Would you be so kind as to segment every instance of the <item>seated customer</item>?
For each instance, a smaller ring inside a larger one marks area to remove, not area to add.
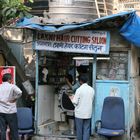
[[[72,93],[72,88],[71,90],[70,84],[71,86],[73,82],[73,78],[72,75],[68,74],[65,76],[65,79],[66,83],[62,86],[60,90],[60,94],[64,93],[65,91],[65,94]],[[68,82],[67,83],[67,81],[68,81]]]
[[[70,79],[66,77],[66,81],[68,85],[70,88],[71,90],[72,88],[72,90],[75,94],[76,90],[80,87],[79,77],[82,75],[87,75],[87,73],[88,71],[86,66],[81,65],[76,68],[77,69],[76,74],[76,82],[74,84],[69,80]]]
[[[70,78],[66,77],[66,82],[69,87],[73,92],[74,94],[77,88],[78,89],[80,86],[79,80],[77,80],[75,84],[71,84],[73,83],[68,79]]]

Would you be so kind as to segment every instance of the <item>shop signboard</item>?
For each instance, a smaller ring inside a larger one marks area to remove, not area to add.
[[[0,84],[2,84],[2,78],[4,74],[9,73],[12,75],[12,83],[15,84],[15,66],[0,66]]]
[[[63,34],[57,33],[50,33],[38,32],[37,34],[35,43],[34,48],[36,50],[45,50],[49,51],[68,52],[79,53],[98,54],[109,54],[110,40],[110,33],[107,31],[99,31],[83,30],[79,30],[77,31],[71,32]]]

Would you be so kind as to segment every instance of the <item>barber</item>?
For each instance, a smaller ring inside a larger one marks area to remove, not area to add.
[[[94,90],[91,86],[90,87],[87,83],[88,80],[86,76],[85,75],[81,75],[79,78],[79,81],[81,86],[77,89],[75,94],[73,98],[74,99],[71,99],[73,103],[75,106],[75,116],[76,130],[77,140],[89,140],[90,138],[90,133],[91,127],[90,129],[91,124],[91,120],[93,107],[94,94]]]

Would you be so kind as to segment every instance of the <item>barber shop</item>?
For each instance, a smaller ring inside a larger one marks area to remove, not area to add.
[[[38,118],[37,122],[39,131],[39,133],[43,135],[48,133],[48,134],[52,133],[56,131],[56,121],[59,125],[59,129],[66,130],[61,133],[70,136],[74,136],[75,132],[74,117],[74,106],[71,101],[69,97],[74,95],[76,90],[80,85],[78,81],[78,76],[85,74],[88,78],[88,83],[90,86],[94,86],[93,84],[95,80],[96,76],[93,72],[95,68],[96,59],[93,54],[108,55],[103,57],[103,56],[98,58],[102,59],[106,59],[105,60],[110,58],[108,57],[109,51],[110,33],[107,31],[78,30],[77,30],[61,34],[59,34],[38,32],[36,37],[37,37],[36,45],[35,46],[35,50],[37,50],[38,64],[38,73],[39,77],[38,82]],[[68,126],[66,128],[66,122],[68,122]],[[51,127],[51,129],[48,129],[49,124]]]
[[[88,77],[88,85],[94,88],[95,92],[92,115],[91,126],[91,137],[102,139],[105,137],[109,138],[116,137],[123,137],[122,140],[132,139],[134,132],[137,127],[136,124],[139,120],[138,116],[139,110],[138,104],[140,99],[138,91],[139,91],[140,65],[140,49],[124,38],[121,34],[119,29],[124,23],[135,12],[123,12],[125,13],[118,14],[90,22],[78,24],[58,25],[44,25],[45,28],[41,29],[42,25],[36,25],[34,33],[33,49],[36,53],[36,84],[35,121],[36,139],[44,139],[51,136],[53,137],[68,138],[76,138],[74,115],[74,106],[69,97],[74,96],[75,92],[79,85],[77,83],[79,75],[83,74]],[[30,26],[33,26],[28,24],[28,28]]]

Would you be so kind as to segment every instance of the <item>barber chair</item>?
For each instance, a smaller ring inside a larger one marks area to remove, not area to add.
[[[98,135],[103,136],[109,139],[113,138],[111,137],[115,137],[122,136],[125,132],[125,118],[124,103],[123,99],[120,97],[113,97],[109,96],[111,97],[106,97],[104,100],[103,107],[101,115],[101,120],[98,120],[96,123],[96,127],[95,129]]]
[[[74,106],[69,97],[66,93],[62,93],[61,95],[60,102],[61,110],[62,108],[63,112],[65,112],[68,118],[69,128],[71,130],[66,131],[61,134],[66,135],[75,135],[75,131],[74,118]]]

